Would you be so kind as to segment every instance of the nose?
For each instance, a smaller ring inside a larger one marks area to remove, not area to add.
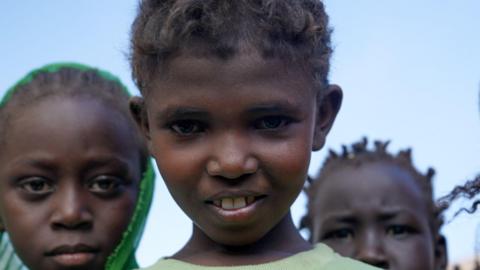
[[[51,218],[51,227],[55,230],[87,230],[91,229],[93,225],[93,216],[88,205],[88,198],[81,192],[81,188],[73,186],[58,190],[56,194],[57,198],[53,200],[54,208]]]
[[[357,247],[357,253],[355,259],[374,266],[384,269],[388,269],[390,266],[385,252],[383,240],[381,236],[372,231],[370,231],[363,237],[358,238],[358,243],[356,243]]]
[[[258,160],[252,152],[251,145],[248,138],[240,134],[230,133],[219,138],[212,143],[213,147],[212,146],[211,156],[208,161],[206,167],[207,173],[212,176],[217,176],[229,179],[235,179],[245,175],[252,174],[256,172],[258,168]]]

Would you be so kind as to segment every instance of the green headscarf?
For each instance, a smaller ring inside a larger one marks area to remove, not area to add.
[[[153,197],[155,176],[152,161],[149,160],[141,180],[140,185],[137,203],[131,220],[126,230],[123,234],[121,241],[107,260],[105,270],[129,270],[139,267],[135,258],[135,252],[141,239]],[[29,73],[10,88],[7,91],[0,103],[0,108],[4,106],[10,99],[15,91],[19,88],[31,82],[38,74],[58,72],[61,68],[67,68],[76,69],[82,71],[93,71],[105,79],[116,83],[130,96],[128,89],[122,84],[119,78],[106,71],[76,63],[53,63],[34,70]],[[5,270],[15,270],[26,269],[15,255],[12,248],[6,233],[0,232],[0,269]],[[3,264],[6,268],[2,268]]]

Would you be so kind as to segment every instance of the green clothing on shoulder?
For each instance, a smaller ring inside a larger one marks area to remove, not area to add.
[[[0,269],[5,270],[22,270],[26,269],[23,265],[20,260],[16,255],[10,242],[8,236],[5,232],[0,232]]]
[[[323,244],[317,244],[314,249],[297,254],[283,259],[268,263],[254,265],[236,266],[219,266],[212,267],[208,266],[201,266],[183,262],[175,259],[161,259],[154,265],[142,270],[291,270],[295,269],[304,270],[373,270],[377,268],[365,264],[346,257],[342,257],[334,252],[327,246]]]

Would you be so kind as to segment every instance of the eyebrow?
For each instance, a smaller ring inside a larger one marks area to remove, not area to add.
[[[11,165],[14,166],[27,166],[37,168],[42,170],[49,171],[57,169],[57,166],[51,161],[46,158],[30,157],[24,158],[26,157],[21,157],[16,160],[12,161]]]
[[[201,109],[190,107],[177,107],[171,106],[173,107],[168,107],[162,111],[161,111],[157,114],[155,118],[158,122],[167,121],[180,118],[198,117],[201,118],[207,118],[211,115],[206,111]]]
[[[328,214],[323,220],[323,222],[333,222],[331,221],[347,223],[352,224],[358,223],[358,220],[352,212],[342,212],[340,213],[336,213]]]
[[[295,113],[299,111],[296,106],[288,102],[272,102],[274,103],[270,103],[258,104],[251,107],[253,108],[248,109],[247,112],[251,114],[273,113]]]
[[[396,217],[400,215],[408,215],[408,217],[418,218],[412,211],[407,208],[403,207],[396,207],[394,208],[389,208],[381,209],[378,215],[377,214],[377,219],[383,221],[387,221]],[[355,212],[347,211],[343,211],[345,212],[340,212],[327,214],[323,220],[326,221],[338,221],[348,223],[353,223],[358,222]]]
[[[84,168],[86,168],[81,170],[86,170],[94,168],[109,166],[114,166],[120,168],[125,172],[123,173],[130,173],[130,168],[129,163],[125,160],[114,155],[111,156],[95,157],[87,160],[84,167]]]

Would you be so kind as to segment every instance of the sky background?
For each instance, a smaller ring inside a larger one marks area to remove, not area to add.
[[[344,102],[336,122],[327,140],[326,148],[314,154],[309,172],[315,175],[325,156],[327,148],[340,149],[341,144],[349,144],[365,136],[374,139],[392,139],[390,150],[394,151],[412,146],[415,165],[424,173],[430,165],[436,169],[435,192],[437,197],[445,194],[456,185],[476,175],[480,168],[480,122],[478,101],[480,84],[480,0],[401,0],[393,1],[365,0],[325,0],[327,11],[330,16],[335,50],[332,60],[330,80],[344,88]],[[30,70],[51,62],[64,61],[76,61],[108,70],[117,75],[136,93],[136,89],[131,79],[128,56],[130,26],[136,13],[137,2],[128,0],[78,0],[74,1],[58,0],[0,0],[0,95]],[[160,177],[158,177],[155,199],[142,242],[137,254],[142,266],[150,265],[163,256],[171,255],[183,245],[190,235],[191,224],[169,195]],[[474,255],[475,233],[480,214],[461,216],[445,225],[443,231],[447,237],[450,260],[457,261]],[[304,213],[305,199],[302,194],[291,209],[297,222]],[[447,220],[453,215],[447,212]]]

